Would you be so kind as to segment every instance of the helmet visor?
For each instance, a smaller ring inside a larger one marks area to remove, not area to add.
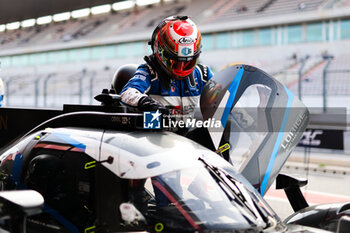
[[[162,62],[166,67],[168,71],[176,75],[176,76],[185,77],[191,74],[194,69],[196,65],[198,60],[199,54],[192,57],[190,59],[185,57],[180,57],[172,56],[168,53],[161,49],[160,53],[158,53],[159,57]]]
[[[183,77],[190,75],[195,67],[197,62],[197,59],[192,60],[188,61],[177,61],[170,59],[169,58],[170,65],[169,70],[173,72],[175,75]]]
[[[184,57],[178,56],[170,51],[163,47],[163,43],[160,41],[156,40],[155,44],[156,52],[158,58],[168,71],[173,74],[179,78],[184,78],[191,74],[195,67],[197,63],[200,53],[200,51],[198,51],[192,56]]]

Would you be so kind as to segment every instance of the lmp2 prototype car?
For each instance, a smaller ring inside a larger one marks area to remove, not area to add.
[[[118,105],[119,96],[106,93],[99,97],[105,104],[100,106],[67,105],[54,117],[49,119],[7,146],[0,156],[0,184],[3,190],[33,189],[40,193],[45,201],[42,213],[28,216],[25,221],[27,232],[133,232],[137,231],[152,232],[330,232],[320,229],[342,232],[349,232],[349,204],[340,204],[330,209],[315,208],[310,211],[298,188],[304,183],[287,176],[278,176],[283,165],[300,138],[308,122],[308,112],[305,106],[296,99],[290,91],[263,71],[249,65],[236,65],[219,72],[206,84],[200,99],[200,112],[177,126],[186,125],[191,127],[184,130],[168,126],[158,112],[131,113],[124,107]],[[285,189],[295,210],[301,210],[290,218],[290,222],[282,222],[262,197],[277,177],[278,187]],[[16,223],[5,219],[1,221],[4,230],[13,230]],[[6,115],[6,109],[2,109],[1,115]]]

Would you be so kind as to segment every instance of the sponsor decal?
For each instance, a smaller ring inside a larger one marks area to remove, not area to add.
[[[131,123],[131,119],[130,117],[122,116],[112,116],[111,118],[111,122],[114,122],[126,125],[130,125]]]
[[[193,50],[187,47],[184,47],[181,51],[182,54],[186,56],[190,54],[191,54],[192,51]]]
[[[323,130],[308,130],[304,132],[303,135],[302,139],[300,141],[301,144],[306,145],[315,146],[317,147],[321,145],[321,140],[316,138],[320,138],[319,135],[322,136],[323,134]]]
[[[181,36],[191,35],[193,32],[193,27],[187,22],[175,22],[173,25],[173,26],[175,33]]]
[[[179,39],[179,43],[182,44],[192,44],[193,43],[193,39],[189,37],[183,37]]]
[[[139,73],[141,75],[147,76],[150,74],[148,72],[140,69],[136,72]]]
[[[146,76],[140,74],[136,74],[131,80],[138,79],[142,81],[145,81],[146,80]]]
[[[297,135],[300,131],[299,129],[304,121],[305,117],[306,117],[306,113],[302,113],[304,114],[299,115],[297,121],[296,121],[291,129],[291,130],[284,139],[281,145],[281,146],[283,149],[287,149],[291,143],[293,143]]]
[[[303,134],[301,139],[298,144],[298,146],[307,147],[320,148],[333,149],[340,150],[344,150],[344,131],[342,130],[317,129],[316,129],[307,129]]]
[[[283,149],[287,149],[288,146],[291,145],[292,141],[293,143],[296,137],[298,132],[300,132],[299,128],[301,127],[302,123],[303,123],[306,116],[306,113],[304,113],[300,115],[299,114],[298,118],[294,124],[292,128],[288,133],[286,137],[284,139],[281,145],[281,146]]]

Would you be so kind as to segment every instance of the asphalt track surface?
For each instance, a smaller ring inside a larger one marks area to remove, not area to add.
[[[282,172],[291,175],[308,179],[308,184],[301,189],[310,206],[318,204],[322,204],[338,202],[350,202],[350,155],[338,153],[321,153],[319,152],[308,154],[301,150],[300,150],[293,153],[282,170]],[[276,190],[273,184],[264,197],[282,220],[294,212],[293,211],[283,190]]]

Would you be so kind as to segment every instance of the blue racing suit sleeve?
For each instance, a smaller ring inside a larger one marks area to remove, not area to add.
[[[134,75],[123,88],[120,94],[121,94],[130,88],[134,88],[136,89],[143,94],[147,93],[151,85],[151,75],[146,65],[143,64],[138,67]]]
[[[149,70],[146,64],[144,64],[139,66],[134,75],[127,83],[123,88],[120,94],[121,96],[121,102],[125,105],[134,107],[138,107],[140,100],[145,97],[151,86],[151,75]]]

